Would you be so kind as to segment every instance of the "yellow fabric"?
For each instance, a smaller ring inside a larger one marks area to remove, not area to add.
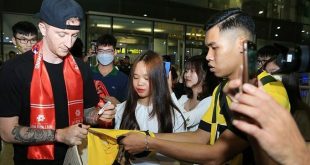
[[[145,134],[145,132],[133,130],[120,130],[108,129],[90,128],[88,134],[87,139],[88,137],[88,164],[91,165],[112,165],[118,153],[119,146],[117,143],[117,137],[130,132],[138,132],[144,134]],[[150,132],[149,132],[151,137],[154,137],[154,133]]]
[[[278,81],[274,82],[268,83],[263,86],[264,91],[270,95],[271,96],[281,105],[286,109],[289,111],[290,111],[290,104],[288,98],[288,96],[286,90],[283,85],[281,81]],[[263,78],[264,77],[269,75],[270,74],[265,71],[258,75],[258,78],[259,80]]]
[[[213,92],[212,97],[211,105],[210,105],[208,110],[204,115],[201,122],[205,125],[206,125],[206,129],[199,127],[200,128],[205,130],[206,131],[210,132],[210,140],[208,144],[213,145],[222,132],[218,132],[218,128],[221,127],[227,127],[227,124],[223,114],[221,114],[221,112],[219,102],[220,102],[218,97],[218,99],[216,107],[217,110],[214,112],[214,108],[216,92],[218,90],[219,86],[217,86]],[[271,82],[264,85],[263,88],[265,92],[272,96],[277,102],[288,110],[290,111],[290,105],[289,101],[288,96],[282,82],[278,81],[274,82]],[[242,164],[240,157],[243,154],[240,154],[234,158],[231,162],[230,164]],[[264,77],[270,75],[265,71],[263,72],[257,76],[259,80],[263,78]],[[216,122],[212,121],[213,113],[217,113],[216,114],[216,118],[215,121]],[[231,103],[231,101],[229,97],[226,98],[228,105],[232,104]],[[238,159],[240,161],[235,161]]]

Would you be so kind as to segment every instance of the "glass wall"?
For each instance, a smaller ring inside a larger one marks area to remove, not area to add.
[[[185,62],[186,60],[186,59],[195,55],[200,55],[204,53],[205,53],[205,43],[204,45],[205,37],[205,32],[202,27],[190,26],[186,26],[186,41],[185,58]]]
[[[95,40],[102,34],[107,33],[111,33],[111,25],[112,27],[111,19],[113,18],[104,16],[89,15],[87,19],[87,23],[86,28],[87,26],[87,39],[88,47],[90,47],[90,45],[91,41]]]
[[[182,67],[184,59],[184,25],[181,25],[169,23],[159,22],[155,22],[154,31],[154,50],[159,53],[163,55],[167,58],[177,67]]]
[[[116,61],[129,55],[131,63],[142,51],[152,49],[152,33],[153,35],[152,28],[153,24],[152,21],[149,21],[136,19],[120,18],[114,17],[113,20],[113,33],[117,39],[118,43],[117,48],[118,46],[118,53],[116,59]]]
[[[169,0],[172,1],[193,6],[206,8],[211,9],[220,10],[237,7],[241,8],[248,13],[254,16],[269,18],[277,19],[286,20],[308,24],[310,24],[310,0],[197,0],[193,1],[183,0]]]
[[[118,15],[113,15],[109,16],[103,15],[96,15],[88,14],[87,42],[90,42],[94,40],[100,35],[104,33],[112,33],[116,37],[118,41],[117,46],[117,51],[116,62],[120,60],[126,56],[130,57],[132,63],[137,56],[137,55],[146,50],[153,50],[166,57],[171,59],[172,64],[178,68],[182,68],[184,63],[185,41],[185,24],[181,23],[172,23],[142,18],[122,17]],[[193,32],[189,38],[188,37],[189,41],[203,40],[204,35],[200,27],[191,26],[190,32]],[[189,45],[191,50],[191,54],[200,54],[201,52],[194,46]]]

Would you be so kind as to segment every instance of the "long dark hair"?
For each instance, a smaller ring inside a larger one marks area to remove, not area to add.
[[[181,113],[179,109],[173,104],[169,91],[167,79],[165,72],[164,66],[163,65],[163,61],[161,56],[155,52],[149,50],[142,54],[137,57],[135,61],[131,70],[130,77],[128,95],[127,100],[122,118],[121,124],[120,125],[120,129],[140,130],[136,117],[135,112],[137,104],[139,97],[135,90],[133,86],[133,76],[138,62],[143,61],[146,65],[149,77],[150,91],[151,91],[150,95],[150,101],[153,107],[151,113],[149,114],[149,118],[156,116],[158,121],[158,128],[159,128],[158,132],[170,133],[173,132],[173,123],[175,114],[174,109]],[[185,119],[184,124],[185,126]]]
[[[201,82],[202,84],[202,91],[198,94],[197,99],[198,100],[202,100],[207,97],[212,95],[212,93],[215,88],[219,83],[219,79],[208,69],[210,69],[204,56],[202,55],[197,55],[199,56],[194,56],[188,59],[185,64],[185,70],[194,70],[196,73],[198,78],[198,82],[193,86],[198,86]],[[191,88],[186,87],[184,77],[185,71],[183,74],[183,80],[186,93],[189,99],[193,97],[193,92]]]

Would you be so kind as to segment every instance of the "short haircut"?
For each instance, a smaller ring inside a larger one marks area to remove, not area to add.
[[[18,22],[12,26],[12,28],[13,36],[15,37],[17,33],[19,33],[23,35],[28,35],[30,34],[38,36],[38,31],[36,27],[33,23],[26,21],[22,21]]]
[[[101,35],[97,40],[97,46],[102,46],[100,45],[107,46],[113,46],[114,50],[116,47],[117,40],[116,39],[113,35],[109,34],[103,34],[105,35]]]
[[[216,25],[218,26],[220,31],[223,31],[235,28],[240,28],[247,31],[251,36],[248,37],[253,38],[254,38],[255,30],[255,24],[253,19],[247,14],[240,10],[242,9],[239,8],[231,8],[218,13],[209,19],[205,25],[205,30],[207,31],[209,30]]]

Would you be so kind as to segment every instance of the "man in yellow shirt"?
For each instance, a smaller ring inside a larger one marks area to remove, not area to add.
[[[127,135],[122,142],[125,146],[125,149],[134,154],[142,151],[147,148],[178,159],[197,163],[222,164],[231,160],[231,164],[249,164],[248,161],[243,160],[242,156],[237,155],[246,150],[250,143],[246,135],[234,127],[231,123],[231,114],[228,107],[231,101],[222,91],[227,81],[238,79],[240,74],[240,67],[243,62],[243,43],[249,41],[254,41],[255,24],[252,18],[239,9],[227,9],[211,18],[206,25],[206,34],[205,43],[208,48],[208,53],[206,57],[211,70],[217,77],[221,77],[225,79],[215,90],[212,97],[212,103],[209,109],[203,117],[198,130],[194,132],[187,132],[175,134],[156,134],[154,139],[146,136],[132,133]],[[290,107],[287,95],[282,83],[277,81],[271,77],[265,72],[258,74],[258,79],[264,82],[264,87],[267,93],[271,94],[281,105],[288,109]],[[247,155],[243,158],[249,158]]]

